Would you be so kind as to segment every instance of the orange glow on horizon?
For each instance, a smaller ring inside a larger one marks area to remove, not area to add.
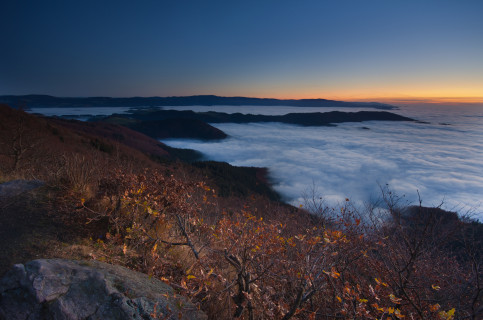
[[[425,95],[391,94],[371,94],[331,93],[299,93],[294,90],[293,94],[278,94],[274,92],[268,92],[264,94],[259,92],[256,92],[244,94],[226,94],[223,96],[244,96],[258,98],[292,99],[322,99],[343,101],[362,102],[378,102],[392,104],[483,104],[483,91],[481,96],[471,95],[462,96],[464,95]]]
[[[449,104],[453,105],[456,104],[483,104],[483,97],[378,97],[380,98],[374,97],[375,98],[355,99],[349,99],[346,101],[368,101],[366,102],[374,101],[391,104],[442,104],[440,105]]]
[[[475,88],[478,86],[473,86],[470,88],[457,88],[447,89],[443,87],[439,89],[433,88],[425,90],[399,90],[392,88],[384,88],[373,90],[369,88],[356,88],[324,90],[313,87],[309,88],[297,87],[291,88],[289,84],[275,88],[253,87],[224,88],[222,96],[241,96],[259,98],[292,99],[321,99],[345,101],[378,102],[392,104],[483,104],[483,89]]]
[[[426,96],[388,96],[384,95],[376,96],[378,95],[370,96],[366,95],[362,96],[356,95],[337,95],[323,94],[315,95],[317,94],[297,95],[278,95],[274,94],[260,95],[242,95],[238,94],[232,96],[247,96],[257,98],[291,99],[321,99],[356,102],[377,102],[391,104],[442,104],[440,105],[449,104],[479,104],[483,105],[483,96],[479,97],[475,96],[465,97],[456,97],[458,96],[450,97]],[[224,95],[228,97],[232,95]]]

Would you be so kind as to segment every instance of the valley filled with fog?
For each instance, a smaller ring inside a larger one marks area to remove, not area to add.
[[[373,121],[358,123],[343,123],[333,127],[305,127],[276,123],[232,124],[212,124],[229,135],[228,139],[216,142],[207,142],[179,139],[162,140],[168,145],[179,148],[189,148],[201,151],[208,160],[225,161],[234,165],[268,167],[274,188],[289,202],[297,206],[303,203],[302,193],[315,187],[328,206],[335,206],[348,198],[357,205],[373,202],[380,197],[380,186],[387,185],[410,204],[417,204],[418,190],[424,206],[440,206],[448,210],[456,210],[461,213],[472,212],[483,220],[483,111],[482,107],[410,106],[391,111],[426,123]],[[218,106],[212,107],[201,106],[197,107],[171,107],[176,110],[213,111],[276,115],[292,112],[324,112],[336,110],[331,108],[257,107]],[[336,109],[351,112],[364,109]]]
[[[356,205],[376,202],[381,196],[381,186],[388,184],[391,190],[402,196],[407,204],[418,204],[418,190],[424,206],[438,206],[442,204],[442,208],[463,213],[471,212],[483,221],[483,106],[451,106],[427,105],[423,106],[405,106],[391,112],[416,119],[420,122],[384,121],[370,121],[358,123],[341,123],[334,127],[307,127],[278,123],[260,123],[238,124],[231,123],[211,124],[229,135],[228,139],[207,142],[198,140],[170,139],[161,141],[172,147],[193,149],[202,152],[205,160],[225,161],[233,165],[264,167],[269,168],[269,177],[275,190],[288,202],[297,206],[304,203],[302,194],[315,188],[327,206],[337,206],[348,198]],[[289,113],[338,111],[353,112],[375,110],[368,108],[324,108],[277,106],[184,106],[180,107],[163,107],[163,109],[190,110],[199,112],[214,111],[229,113],[280,115]],[[64,115],[86,121],[90,115],[108,115],[114,113],[129,113],[130,108],[108,107],[90,108],[33,108],[30,112],[48,115]]]

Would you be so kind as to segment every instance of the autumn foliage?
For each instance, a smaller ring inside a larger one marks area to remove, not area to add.
[[[439,221],[433,215],[406,217],[404,223],[397,208],[390,208],[386,221],[377,224],[361,220],[358,212],[353,211],[347,206],[334,213],[330,222],[321,224],[319,220],[303,220],[303,228],[298,225],[296,229],[282,217],[285,213],[265,215],[248,201],[244,206],[229,210],[219,209],[215,191],[202,182],[188,181],[154,171],[135,174],[125,174],[118,172],[101,184],[105,211],[94,214],[92,219],[108,219],[111,227],[104,248],[126,264],[157,277],[169,283],[196,303],[214,319],[238,318],[243,319],[476,319],[481,306],[481,267],[460,259],[442,246],[443,242],[437,232]]]

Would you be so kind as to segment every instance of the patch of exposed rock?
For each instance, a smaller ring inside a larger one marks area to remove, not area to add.
[[[200,311],[190,302],[183,297],[176,294],[170,286],[161,281],[123,267],[95,261],[78,261],[58,259],[43,259],[31,261],[25,264],[16,264],[0,281],[0,319],[26,319],[30,320],[45,319],[87,319],[91,320],[98,319],[140,319],[144,320],[155,319],[207,319],[206,315]]]
[[[0,200],[3,198],[8,198],[13,197],[28,191],[38,188],[44,184],[42,181],[34,180],[14,180],[0,184]]]

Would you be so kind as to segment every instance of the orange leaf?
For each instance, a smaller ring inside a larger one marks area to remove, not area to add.
[[[395,316],[400,319],[404,318],[405,316],[402,314],[401,314],[399,309],[396,309],[395,312]]]
[[[431,305],[429,306],[430,310],[430,311],[435,312],[440,309],[440,305],[438,304],[433,304],[435,305]]]
[[[389,296],[391,301],[395,304],[399,304],[402,300],[401,298],[398,298],[392,294],[390,294],[390,296]]]

